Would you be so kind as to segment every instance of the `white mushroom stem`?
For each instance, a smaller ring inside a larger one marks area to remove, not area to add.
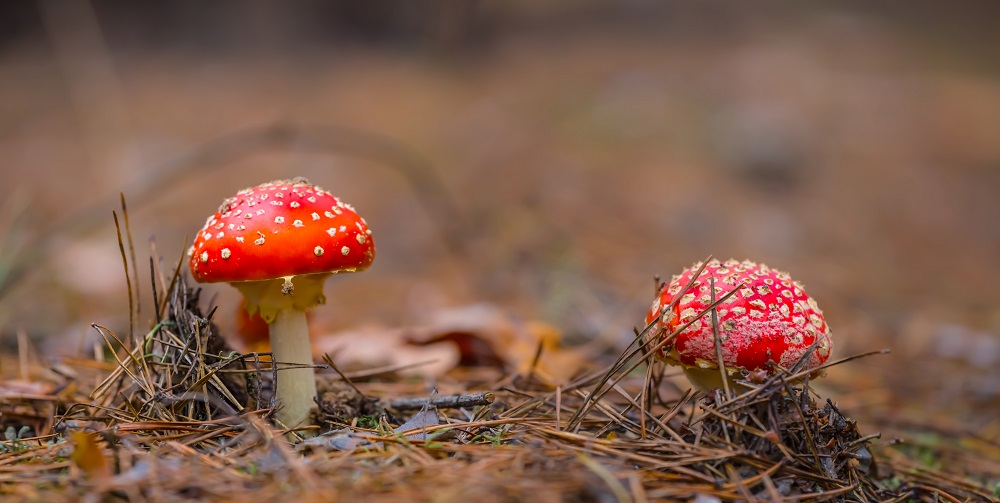
[[[279,408],[275,416],[288,428],[310,424],[310,412],[315,403],[314,398],[317,393],[313,368],[298,368],[282,369],[289,365],[312,365],[313,363],[305,311],[293,308],[278,310],[273,321],[269,325],[272,357],[278,366],[276,393]]]

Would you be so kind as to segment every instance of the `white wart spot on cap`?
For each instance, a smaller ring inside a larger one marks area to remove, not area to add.
[[[341,250],[342,255],[347,256],[350,252],[350,248],[347,246],[343,246]]]
[[[288,205],[292,208],[298,208],[300,205],[297,201],[293,201]]]
[[[360,234],[360,233],[356,235],[356,239],[358,243],[363,245],[365,243],[366,237],[364,234]]]
[[[276,216],[274,220],[275,223],[278,224],[282,224],[284,221],[284,217],[282,216]]]
[[[263,245],[265,242],[265,236],[262,232],[258,231],[259,238],[254,241],[254,244],[260,246],[258,245]]]
[[[231,257],[231,253],[230,249],[226,248],[221,249],[221,257],[224,259],[228,259]]]
[[[330,228],[326,230],[326,232],[327,234],[332,237],[334,236],[337,230],[334,228]]]
[[[318,246],[317,245],[314,249],[314,254],[318,257],[322,256],[324,254],[324,250],[322,247]]]
[[[206,252],[202,252],[199,257],[202,263],[206,263],[208,260],[209,256],[207,252],[206,250]]]
[[[816,350],[819,355],[824,358],[828,357],[830,353],[830,342],[828,337],[825,335],[820,337],[820,342]]]
[[[305,224],[301,221],[303,220],[294,220],[292,224],[295,227],[303,227],[304,225]]]
[[[320,219],[320,215],[318,213],[314,212],[311,215],[311,216],[314,221]]]

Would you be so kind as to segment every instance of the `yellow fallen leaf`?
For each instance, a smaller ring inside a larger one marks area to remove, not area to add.
[[[538,320],[529,320],[518,330],[512,331],[513,336],[509,338],[502,347],[502,353],[508,361],[515,363],[519,372],[525,374],[531,369],[539,344],[543,349],[534,369],[535,374],[554,384],[566,384],[582,369],[587,366],[591,358],[581,349],[564,347],[561,343],[563,336],[562,331],[553,325]]]
[[[97,434],[83,431],[72,431],[70,436],[75,445],[71,458],[74,464],[80,468],[89,478],[99,481],[107,480],[110,476],[110,469],[106,458],[97,441]]]

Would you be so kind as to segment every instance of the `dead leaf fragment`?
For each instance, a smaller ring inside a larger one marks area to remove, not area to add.
[[[106,482],[110,477],[110,468],[107,460],[97,441],[97,434],[83,431],[72,431],[70,436],[74,444],[74,448],[71,458],[74,464],[82,470],[88,478],[100,482]]]

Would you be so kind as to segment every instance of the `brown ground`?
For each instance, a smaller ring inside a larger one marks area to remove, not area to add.
[[[893,353],[837,367],[818,388],[873,431],[932,421],[946,439],[976,432],[997,450],[1000,446],[1000,238],[1000,44],[991,23],[1000,13],[992,2],[970,2],[963,8],[907,3],[906,11],[858,4],[736,7],[713,2],[686,9],[635,2],[614,8],[593,3],[477,3],[473,9],[441,2],[417,8],[402,2],[364,8],[337,2],[287,12],[263,3],[166,6],[150,12],[112,2],[57,7],[46,3],[8,8],[0,50],[0,329],[4,353],[15,355],[23,332],[40,359],[93,354],[95,321],[121,331],[127,327],[127,297],[111,218],[118,192],[125,191],[143,281],[148,236],[169,263],[222,199],[242,187],[275,178],[304,175],[355,205],[374,228],[379,254],[371,270],[329,282],[329,304],[315,312],[316,325],[332,330],[421,325],[442,309],[486,302],[521,320],[542,320],[556,327],[566,345],[595,343],[612,359],[626,344],[652,298],[651,276],[669,275],[706,256],[751,258],[790,272],[822,306],[833,329],[838,357],[888,347]],[[440,193],[400,177],[400,162],[384,163],[353,131],[371,132],[406,150],[401,161],[427,161],[458,208],[452,212]],[[288,141],[242,143],[231,160],[164,165],[238,131],[261,130],[276,124],[294,128]],[[226,286],[209,286],[224,333],[233,322],[236,293]],[[5,363],[0,374],[15,377],[19,367]]]

